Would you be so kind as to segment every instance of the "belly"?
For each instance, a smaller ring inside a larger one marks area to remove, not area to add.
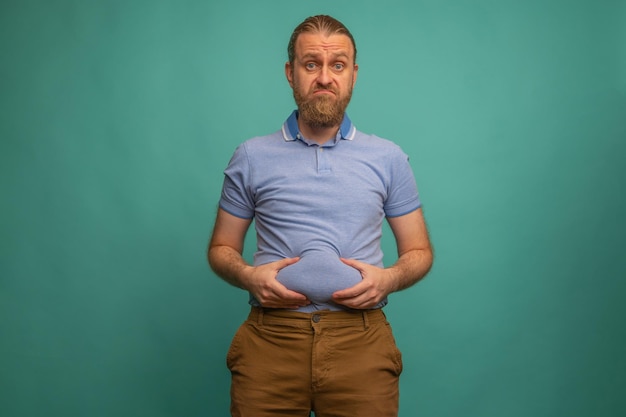
[[[305,295],[307,298],[315,303],[322,303],[331,300],[332,294],[336,291],[351,287],[361,281],[361,276],[359,271],[343,263],[335,253],[316,251],[310,251],[303,254],[298,262],[283,269],[278,273],[277,280],[289,289]]]

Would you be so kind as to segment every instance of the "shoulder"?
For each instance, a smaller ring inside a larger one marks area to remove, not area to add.
[[[243,147],[247,149],[255,149],[260,148],[264,149],[268,147],[274,146],[278,146],[285,142],[281,131],[277,131],[267,135],[253,137],[241,143],[240,147]]]
[[[279,149],[284,146],[285,141],[280,130],[271,134],[262,136],[258,136],[248,139],[236,146],[234,153],[234,156],[244,156],[247,158],[269,154],[275,152]]]
[[[373,153],[373,154],[387,157],[406,158],[407,156],[399,145],[392,141],[378,136],[374,134],[368,134],[358,131],[357,131],[352,141],[354,148]]]
[[[268,135],[253,137],[241,143],[237,146],[231,159],[231,164],[247,165],[251,169],[262,167],[273,166],[278,163],[283,164],[287,161],[298,157],[298,142],[285,140],[281,130]]]

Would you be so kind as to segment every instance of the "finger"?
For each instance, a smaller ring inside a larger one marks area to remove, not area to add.
[[[310,302],[305,295],[289,289],[277,280],[274,284],[272,290],[276,298],[282,301],[292,304],[300,304],[305,303],[304,305],[310,304]]]
[[[349,308],[354,309],[365,309],[373,307],[371,306],[365,301],[360,301],[357,299],[348,299],[346,300],[336,300],[335,302],[338,304],[343,305]]]
[[[340,259],[343,263],[356,269],[360,271],[363,271],[365,263],[352,259],[340,258]]]
[[[295,257],[291,258],[285,258],[275,262],[275,265],[278,270],[282,269],[299,261],[300,257]]]
[[[336,291],[332,296],[333,299],[343,299],[354,298],[359,296],[365,292],[365,285],[362,281],[353,286],[342,290]]]
[[[306,296],[300,293],[294,292],[296,291],[287,290],[279,294],[277,294],[280,299],[283,300],[293,302],[308,302],[308,300]]]

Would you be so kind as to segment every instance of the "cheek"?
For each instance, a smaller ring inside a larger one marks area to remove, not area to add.
[[[314,80],[310,79],[312,78],[305,75],[299,74],[294,74],[294,76],[292,79],[292,83],[294,87],[298,88],[302,91],[307,91],[313,83]]]

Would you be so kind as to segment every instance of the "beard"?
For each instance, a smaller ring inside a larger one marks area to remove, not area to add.
[[[308,125],[315,128],[327,128],[339,126],[343,119],[345,111],[351,99],[352,89],[348,90],[346,96],[340,96],[336,90],[331,88],[324,88],[333,91],[335,96],[325,94],[308,98],[297,88],[293,88],[293,95],[299,111],[299,117]],[[313,89],[312,93],[317,91]]]

